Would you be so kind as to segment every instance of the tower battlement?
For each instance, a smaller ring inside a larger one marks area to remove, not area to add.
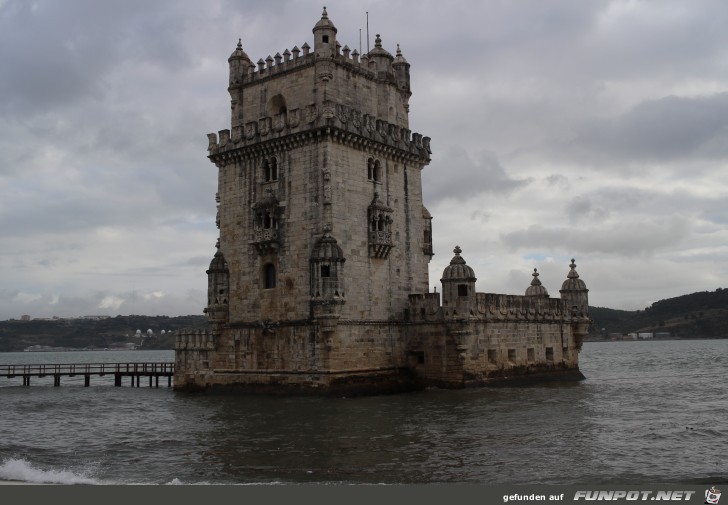
[[[227,129],[208,134],[208,150],[213,161],[218,156],[246,146],[257,145],[261,142],[303,133],[319,135],[331,135],[345,142],[365,143],[367,141],[375,142],[429,161],[431,152],[430,138],[375,117],[344,105],[326,101],[321,111],[313,103],[303,110],[293,109],[284,114],[278,114],[272,117],[265,117],[234,127],[232,131]],[[305,135],[299,141],[305,141]]]

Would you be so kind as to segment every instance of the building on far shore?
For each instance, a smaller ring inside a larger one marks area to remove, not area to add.
[[[398,45],[394,55],[385,49],[379,34],[371,51],[362,55],[337,41],[337,30],[325,10],[313,29],[313,47],[307,44],[253,62],[239,43],[228,59],[231,127],[209,135],[209,159],[218,167],[217,218],[219,241],[208,274],[208,329],[178,331],[176,338],[175,388],[185,390],[236,389],[245,391],[363,393],[400,391],[427,386],[455,388],[521,380],[581,379],[577,359],[589,326],[588,291],[572,261],[558,298],[551,298],[535,272],[523,296],[476,292],[476,275],[458,246],[441,276],[442,292],[429,292],[429,263],[433,255],[433,217],[424,206],[420,172],[430,163],[430,137],[409,130],[410,66]]]

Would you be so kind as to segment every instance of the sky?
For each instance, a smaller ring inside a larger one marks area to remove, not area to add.
[[[206,301],[206,274],[218,233],[215,223],[216,167],[206,159],[207,134],[230,127],[227,59],[239,40],[253,61],[313,41],[312,30],[325,4],[340,43],[358,49],[361,31],[365,50],[368,11],[371,47],[378,32],[390,53],[399,45],[411,66],[410,129],[432,138],[432,161],[423,171],[424,203],[433,216],[434,257],[430,265],[430,286],[436,288],[457,244],[476,275],[478,292],[524,294],[535,267],[551,296],[557,296],[573,257],[594,306],[636,311],[664,298],[728,286],[728,14],[725,0],[553,0],[408,1],[209,0],[0,0],[0,318],[135,314],[158,315],[201,314]]]

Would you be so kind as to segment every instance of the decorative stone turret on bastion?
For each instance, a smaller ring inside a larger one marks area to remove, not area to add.
[[[588,333],[589,325],[591,321],[588,314],[588,290],[583,280],[580,279],[576,269],[575,259],[571,259],[570,271],[566,279],[563,283],[560,291],[561,297],[565,304],[571,315],[571,326],[579,349],[580,349],[584,338]]]
[[[453,251],[455,255],[448,266],[444,269],[441,280],[442,286],[442,300],[445,318],[462,319],[467,319],[473,314],[476,296],[475,287],[476,278],[473,269],[467,265],[465,261],[460,255],[462,251],[460,247],[456,246]]]

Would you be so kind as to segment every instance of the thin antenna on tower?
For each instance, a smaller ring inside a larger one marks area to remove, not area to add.
[[[366,11],[366,21],[367,41],[367,55],[370,51],[370,47],[369,32],[369,22],[368,11]]]
[[[359,52],[361,55],[362,49],[362,29],[359,29]]]

